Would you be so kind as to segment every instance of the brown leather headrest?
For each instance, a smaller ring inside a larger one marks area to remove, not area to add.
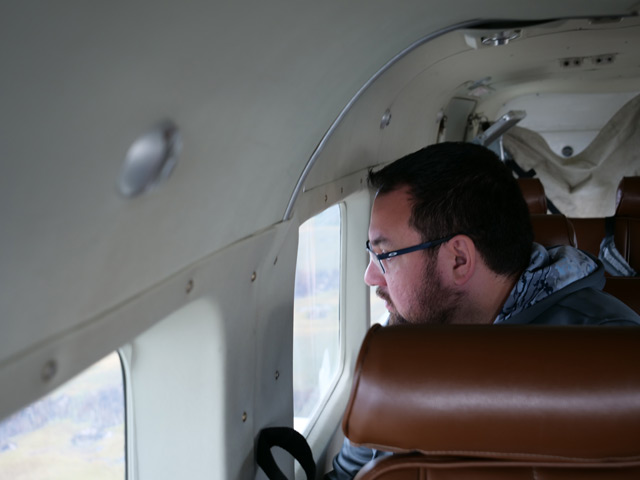
[[[531,214],[543,214],[547,213],[547,205],[545,192],[541,181],[537,178],[519,178],[518,181],[521,191]]]
[[[636,461],[640,458],[640,327],[625,327],[464,326],[409,326],[373,327],[363,342],[357,362],[352,392],[343,421],[344,434],[354,443],[394,452],[415,451],[442,456],[449,455],[551,463],[559,462]]]
[[[640,176],[635,176],[631,177],[624,177],[619,184],[617,192],[616,205],[616,211],[614,215],[624,217],[640,217]]]
[[[530,217],[534,235],[534,241],[541,244],[546,247],[562,245],[569,245],[574,247],[578,247],[578,243],[573,225],[563,214],[532,214]]]

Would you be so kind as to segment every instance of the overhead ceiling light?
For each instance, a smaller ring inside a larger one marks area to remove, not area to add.
[[[134,197],[152,188],[167,179],[175,166],[181,153],[182,145],[181,135],[177,126],[172,121],[163,121],[148,132],[138,138],[129,149],[122,167],[118,184],[121,194],[127,197]]]

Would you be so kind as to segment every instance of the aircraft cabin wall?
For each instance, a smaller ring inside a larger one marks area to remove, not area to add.
[[[349,392],[351,375],[360,340],[368,327],[368,311],[362,308],[368,301],[368,291],[361,279],[368,257],[362,246],[368,222],[371,195],[362,186],[363,173],[345,178],[337,183],[306,192],[299,200],[294,218],[256,237],[241,242],[198,266],[188,276],[190,302],[142,334],[124,349],[129,371],[133,404],[131,443],[136,445],[136,472],[138,476],[154,478],[187,474],[194,478],[215,472],[215,478],[248,478],[256,471],[253,446],[258,430],[268,426],[293,426],[292,382],[293,312],[293,289],[299,221],[297,213],[305,219],[338,202],[341,206],[341,278],[339,311],[340,347],[336,372],[331,385],[332,397],[322,399],[322,423],[313,414],[305,430],[320,459],[327,438],[332,437],[340,421]],[[287,455],[279,454],[281,467],[293,477],[293,463]],[[229,272],[222,277],[216,272]]]
[[[473,40],[489,31],[465,20],[493,13],[502,18],[551,18],[555,15],[625,12],[631,7],[623,0],[579,7],[572,2],[545,2],[541,9],[496,2],[492,9],[466,1],[454,15],[447,6],[425,4],[399,19],[390,15],[399,7],[381,2],[371,16],[379,23],[391,16],[391,42],[369,43],[379,32],[372,26],[357,32],[364,3],[350,5],[351,21],[332,26],[336,41],[323,50],[331,36],[316,25],[301,47],[317,54],[314,66],[284,62],[283,57],[298,53],[289,37],[277,37],[274,57],[264,58],[253,36],[218,57],[203,46],[221,44],[204,18],[196,21],[180,7],[156,10],[151,20],[158,30],[175,14],[183,31],[193,30],[193,36],[176,45],[165,39],[143,65],[160,73],[160,86],[150,87],[135,58],[146,50],[134,41],[139,31],[115,12],[78,10],[77,17],[93,20],[52,36],[52,46],[89,35],[90,26],[104,22],[124,27],[118,46],[136,45],[124,60],[116,58],[108,34],[94,41],[95,54],[131,68],[117,69],[117,87],[133,82],[121,104],[135,101],[135,91],[145,92],[144,106],[120,125],[116,107],[104,111],[107,123],[87,100],[96,81],[106,98],[117,88],[95,77],[96,59],[75,72],[89,77],[79,97],[38,90],[40,70],[34,64],[29,86],[38,93],[44,111],[36,132],[57,125],[45,138],[55,146],[53,159],[72,158],[59,170],[52,166],[38,173],[38,186],[53,199],[50,204],[29,195],[28,169],[17,168],[20,160],[40,157],[23,129],[11,127],[16,136],[2,154],[14,162],[2,180],[3,191],[25,201],[26,209],[7,212],[11,244],[24,240],[18,261],[5,259],[6,271],[18,271],[20,287],[35,279],[33,306],[27,291],[11,285],[3,295],[1,384],[14,387],[3,392],[0,415],[5,416],[58,385],[117,347],[124,361],[127,413],[127,470],[131,478],[264,478],[255,465],[255,438],[262,427],[294,424],[296,274],[305,224],[329,209],[339,212],[337,329],[339,341],[331,377],[324,378],[324,360],[317,375],[327,387],[301,424],[323,474],[341,439],[339,428],[359,344],[370,323],[369,292],[362,279],[369,258],[364,249],[372,198],[366,186],[366,171],[440,139],[465,137],[468,113],[484,112],[492,121],[508,100],[536,92],[563,89],[580,75],[549,71],[549,78],[535,76],[543,62],[557,62],[550,54],[563,25],[533,27],[522,41],[494,48],[479,47]],[[113,161],[129,144],[131,130],[168,111],[180,113],[187,165],[179,165],[169,182],[146,196],[128,201],[113,191],[119,164]],[[162,67],[166,55],[184,52],[185,43],[209,63],[222,62],[225,71],[211,78],[205,64],[193,84],[183,75],[188,66],[169,72]],[[297,25],[301,18],[312,24],[313,15],[290,9],[278,12],[252,2],[261,18]],[[337,72],[322,73],[343,46],[339,38],[348,38],[371,57],[341,56]],[[67,98],[84,113],[67,126],[55,123]],[[549,45],[535,66],[528,64],[526,42],[546,39]],[[443,133],[442,124],[454,99],[463,99],[465,113]],[[61,14],[51,7],[50,18],[34,19],[28,30],[47,29]],[[618,93],[637,91],[636,75],[614,81]],[[580,84],[587,93],[603,90],[599,72]],[[83,121],[101,126],[73,145],[74,131],[82,131]],[[269,26],[254,19],[243,31],[255,28],[273,43]],[[496,90],[493,98],[470,95],[472,85]],[[326,22],[348,13],[327,5]],[[290,477],[295,468],[287,455],[277,455]],[[52,382],[42,377],[43,365],[57,369]],[[175,87],[186,96],[181,101],[163,96]],[[311,323],[324,315],[322,308],[310,305]],[[96,153],[87,167],[79,159],[94,148]],[[50,288],[42,275],[50,269],[55,274]],[[314,338],[323,324],[318,322],[306,335]],[[34,215],[40,220],[29,224],[19,215]],[[77,178],[64,177],[71,167],[78,169]],[[427,24],[409,22],[419,12]],[[7,25],[11,38],[26,38]],[[64,82],[63,70],[55,71],[58,84]],[[218,16],[216,26],[223,31],[226,22]],[[19,102],[11,100],[11,111],[20,111]],[[244,17],[232,7],[227,7],[239,21]],[[36,45],[27,42],[28,51],[35,55]],[[269,123],[280,110],[286,116]],[[270,61],[288,69],[271,69]],[[15,117],[24,124],[27,113]],[[411,45],[426,32],[434,33]]]

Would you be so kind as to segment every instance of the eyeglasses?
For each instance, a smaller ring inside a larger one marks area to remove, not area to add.
[[[370,254],[372,262],[374,259],[384,275],[386,272],[382,260],[395,257],[416,251],[432,248],[449,240],[459,234],[454,234],[435,240],[426,242],[413,246],[381,254],[377,254],[373,251],[369,239],[366,243],[366,249]]]

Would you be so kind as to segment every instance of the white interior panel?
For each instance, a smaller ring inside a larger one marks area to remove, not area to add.
[[[571,146],[575,155],[580,153],[589,145],[612,116],[631,99],[637,95],[638,91],[632,92],[583,94],[585,93],[569,94],[547,94],[527,95],[510,100],[498,113],[498,117],[511,110],[526,110],[526,116],[517,126],[532,130],[540,134],[547,142],[552,151],[559,156],[563,155],[562,150],[565,146]]]

